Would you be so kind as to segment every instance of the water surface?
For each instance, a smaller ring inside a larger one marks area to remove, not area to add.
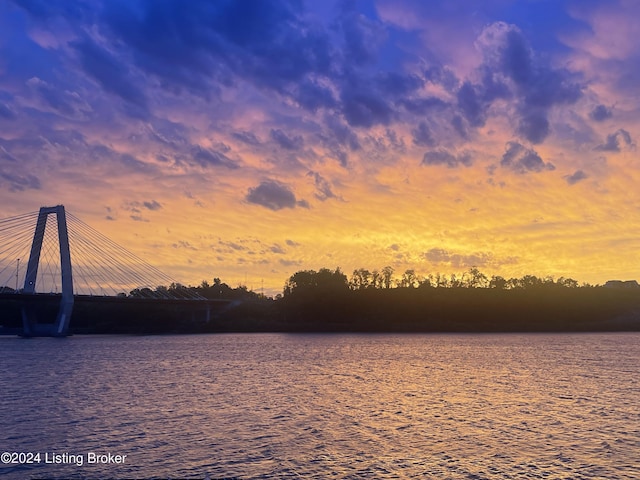
[[[0,338],[1,451],[41,453],[41,462],[28,465],[0,465],[0,476],[9,479],[35,478],[218,477],[263,478],[606,479],[640,479],[640,333],[609,334],[392,335],[262,334],[139,337],[109,336],[28,339]],[[87,464],[88,452],[127,456],[123,464]],[[75,455],[83,463],[44,464],[44,454]]]

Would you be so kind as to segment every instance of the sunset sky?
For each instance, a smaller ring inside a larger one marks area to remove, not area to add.
[[[183,283],[195,285],[218,276],[233,287],[241,284],[273,294],[280,292],[286,279],[297,270],[340,267],[348,275],[356,268],[414,270],[420,275],[460,273],[474,266],[489,275],[570,276],[582,282],[640,278],[640,163],[637,150],[640,122],[640,2],[632,0],[342,1],[0,0],[0,217],[7,217],[62,203],[77,217]]]

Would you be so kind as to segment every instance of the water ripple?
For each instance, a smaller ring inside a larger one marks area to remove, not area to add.
[[[640,479],[640,389],[636,374],[640,369],[640,334],[525,335],[295,335],[255,334],[235,335],[136,337],[74,337],[66,339],[0,339],[0,349],[4,363],[0,376],[2,407],[1,449],[8,451],[87,455],[92,452],[128,455],[124,464],[48,464],[0,466],[0,475],[6,478],[199,478],[210,477],[263,478],[350,478],[545,479]]]

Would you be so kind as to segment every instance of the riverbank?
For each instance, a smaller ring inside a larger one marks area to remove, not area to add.
[[[76,302],[70,326],[72,334],[144,334],[238,332],[569,332],[640,331],[640,292],[634,289],[620,289],[601,287],[579,288],[517,289],[506,290],[483,288],[409,288],[320,291],[289,295],[279,299],[257,298],[205,308],[196,303],[167,304],[160,301],[134,302]],[[0,323],[12,333],[21,326],[20,301],[0,299]],[[55,298],[41,308],[43,318],[54,318],[57,306]]]

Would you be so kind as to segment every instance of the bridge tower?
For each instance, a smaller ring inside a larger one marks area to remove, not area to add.
[[[23,331],[24,336],[55,336],[62,337],[67,335],[69,324],[74,302],[72,273],[68,232],[64,205],[60,205],[52,207],[42,207],[39,212],[30,253],[24,284],[23,293],[28,294],[35,294],[36,282],[37,275],[47,219],[50,214],[56,214],[60,255],[62,296],[56,319],[54,324],[39,323],[36,311],[32,303],[26,302],[22,309]]]

